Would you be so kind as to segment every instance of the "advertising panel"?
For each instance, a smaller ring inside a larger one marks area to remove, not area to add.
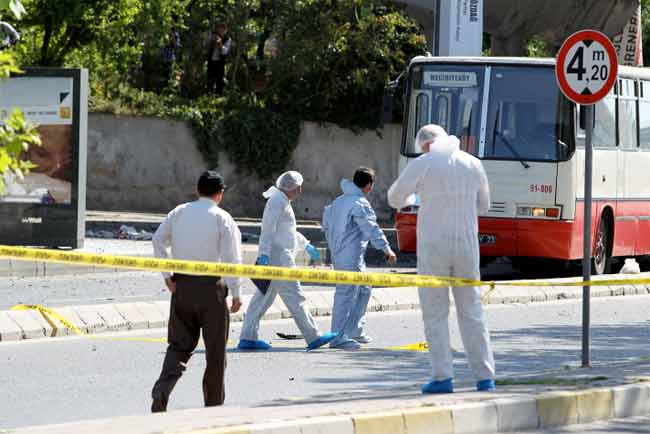
[[[86,69],[66,69],[34,68],[0,82],[0,125],[16,108],[20,110],[28,122],[36,125],[42,142],[41,146],[32,146],[19,157],[33,164],[33,168],[21,178],[10,173],[3,174],[4,192],[0,194],[0,243],[56,247],[79,247],[83,244],[85,207],[87,111],[88,80]]]

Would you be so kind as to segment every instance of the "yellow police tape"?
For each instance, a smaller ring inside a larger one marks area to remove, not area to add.
[[[397,351],[412,351],[417,352],[428,351],[428,344],[425,342],[421,342],[419,343],[411,344],[400,346],[394,346],[386,348],[386,350]]]
[[[100,336],[86,333],[64,317],[51,309],[49,309],[40,305],[28,305],[20,304],[12,307],[11,310],[17,311],[20,310],[38,310],[41,314],[54,330],[52,336],[56,335],[58,328],[59,328],[54,320],[58,321],[65,327],[77,335],[83,336],[84,338],[103,340],[122,341],[150,342],[157,343],[167,343],[167,338],[153,338],[131,337],[122,337]]]
[[[481,285],[480,281],[466,279],[416,275],[410,275],[383,273],[366,273],[303,268],[294,268],[194,261],[97,254],[7,246],[0,245],[0,256],[20,260],[51,262],[103,267],[179,273],[184,274],[250,278],[272,280],[295,280],[318,283],[361,285],[396,287],[436,287]]]
[[[305,282],[335,284],[362,285],[390,287],[430,287],[475,286],[490,287],[490,291],[495,289],[497,282],[448,277],[420,275],[409,275],[393,273],[355,272],[318,269],[265,266],[166,259],[71,252],[48,249],[17,247],[0,245],[0,257],[22,260],[86,265],[91,266],[180,273],[185,274],[230,277],[242,277],[271,280],[296,280]],[[650,284],[650,278],[596,280],[585,282],[581,279],[561,282],[531,280],[525,281],[502,281],[497,284],[503,286],[548,287],[553,286],[574,287],[585,286],[603,286],[633,284]]]

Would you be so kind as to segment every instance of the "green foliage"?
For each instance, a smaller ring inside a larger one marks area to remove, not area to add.
[[[12,53],[3,50],[0,54],[0,80],[6,79],[10,77],[11,73],[16,73],[21,72]]]
[[[237,98],[233,95],[225,101],[223,106],[215,105],[194,113],[192,123],[200,150],[211,166],[219,166],[219,152],[223,151],[236,163],[239,169],[247,173],[256,175],[262,179],[271,179],[284,170],[297,145],[300,128],[300,118],[284,113],[275,112],[267,108],[256,98]]]
[[[15,110],[7,119],[3,120],[4,124],[0,126],[0,195],[5,192],[5,175],[9,173],[16,177],[20,178],[35,166],[27,160],[21,159],[21,155],[28,150],[30,145],[40,145],[40,138],[35,126],[26,122],[23,115],[19,110]],[[8,79],[11,74],[20,72],[12,52],[4,51],[0,53],[0,80]],[[25,10],[19,0],[0,0],[0,13],[9,9],[16,18],[20,18]]]
[[[25,9],[22,4],[19,0],[0,0],[0,12],[7,10],[11,11],[15,18],[20,19],[25,12]]]
[[[30,145],[41,145],[40,138],[35,126],[26,122],[20,110],[16,110],[4,121],[4,125],[0,126],[0,175],[11,173],[20,179],[35,166],[28,161],[20,158],[22,154],[28,150]],[[4,193],[4,178],[0,176],[0,194]]]
[[[418,31],[417,26],[400,11],[379,1],[364,1],[345,0],[341,1],[318,1],[286,2],[285,9],[278,12],[273,31],[280,41],[279,55],[268,60],[269,86],[262,95],[273,105],[295,114],[301,114],[304,119],[322,122],[332,122],[355,129],[364,128],[375,129],[379,124],[383,93],[385,84],[399,75],[412,57],[425,52],[425,38]]]
[[[641,11],[642,33],[643,40],[642,44],[643,58],[644,62],[644,66],[650,65],[650,0],[641,0]]]
[[[66,57],[71,51],[89,44],[94,41],[101,32],[103,23],[107,20],[111,20],[113,16],[120,16],[123,10],[127,10],[131,0],[26,0],[27,13],[22,24],[30,30],[23,33],[22,56],[29,60],[29,64],[37,64],[41,66],[63,66]]]
[[[553,53],[552,51],[542,37],[538,36],[533,36],[528,42],[526,47],[527,51],[526,56],[531,57],[553,57]]]
[[[425,39],[418,26],[395,3],[385,0],[169,0],[25,0],[28,13],[21,29],[23,38],[19,51],[21,65],[63,65],[89,68],[91,91],[90,110],[126,114],[169,117],[191,121],[203,152],[210,164],[215,164],[223,150],[240,169],[268,178],[285,168],[297,143],[300,120],[331,122],[356,130],[377,128],[380,123],[384,86],[404,70],[411,58],[425,52]],[[233,44],[226,66],[226,96],[206,95],[207,36],[219,21],[227,23]],[[167,44],[172,27],[179,32],[182,45],[170,77],[162,64],[162,48]]]

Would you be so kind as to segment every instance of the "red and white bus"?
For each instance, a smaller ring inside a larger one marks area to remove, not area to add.
[[[415,146],[414,139],[420,127],[429,123],[438,124],[461,139],[461,147],[481,159],[489,178],[492,202],[488,213],[480,217],[479,232],[482,259],[509,256],[514,265],[523,268],[536,262],[536,257],[569,261],[582,259],[584,160],[584,134],[580,120],[580,107],[565,98],[557,87],[553,59],[474,57],[416,57],[411,62],[406,80],[406,103],[400,163],[400,170],[422,151]],[[621,66],[617,82],[610,94],[595,106],[593,169],[593,273],[601,274],[609,271],[612,258],[650,255],[650,70]],[[415,227],[418,210],[417,205],[400,210],[395,216],[400,251],[415,251]]]

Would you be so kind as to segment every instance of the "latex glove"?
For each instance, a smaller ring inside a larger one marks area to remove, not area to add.
[[[262,255],[258,257],[257,261],[257,265],[269,265],[269,257],[266,255]]]
[[[396,264],[397,260],[397,256],[396,255],[392,250],[393,249],[387,248],[389,249],[385,252],[386,256],[386,260],[387,260],[389,264],[393,265]]]
[[[317,248],[311,244],[307,244],[305,248],[306,251],[309,255],[312,261],[316,262],[321,260],[321,256]]]
[[[242,305],[241,300],[240,298],[233,298],[231,304],[230,312],[233,313],[234,313],[238,312]]]

